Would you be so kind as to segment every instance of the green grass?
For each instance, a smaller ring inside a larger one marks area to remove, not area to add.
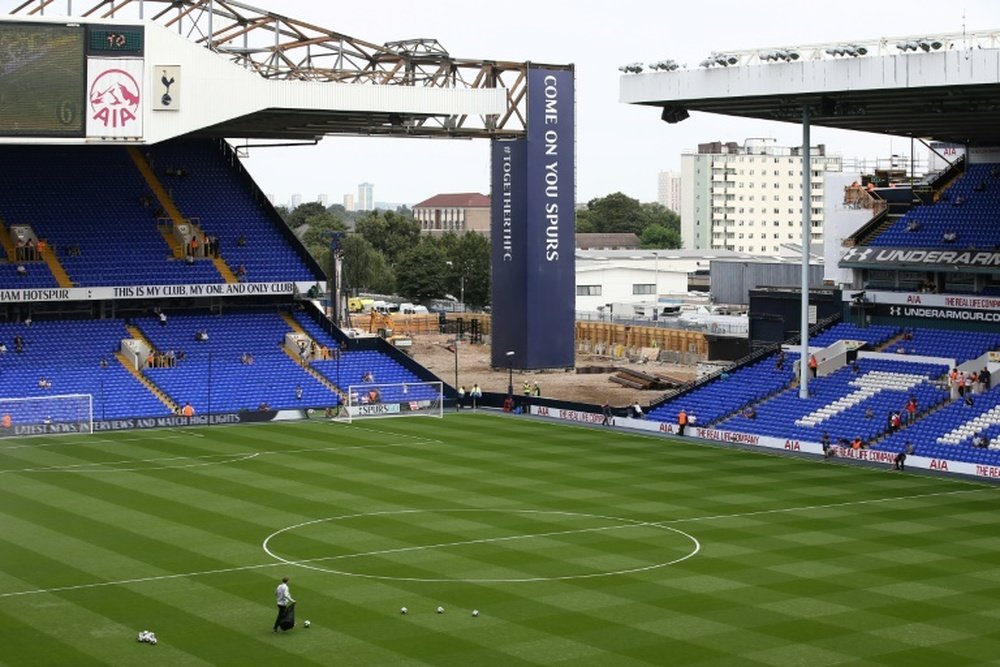
[[[0,441],[0,664],[11,665],[561,665],[993,665],[1000,657],[1000,512],[996,487],[965,481],[705,446],[683,441],[491,415],[468,414],[437,419],[389,419],[340,424],[310,422]],[[290,576],[300,621],[310,618],[313,627],[273,635],[274,589],[283,574]],[[157,632],[157,647],[135,641],[143,628]]]

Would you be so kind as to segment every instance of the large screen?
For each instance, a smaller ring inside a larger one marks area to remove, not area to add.
[[[82,26],[14,23],[0,23],[0,136],[84,136],[83,102],[85,89],[84,30]]]

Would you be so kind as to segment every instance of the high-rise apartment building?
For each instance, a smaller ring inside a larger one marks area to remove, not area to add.
[[[345,194],[343,197],[343,205],[346,211],[356,211],[355,203],[355,199],[353,194]]]
[[[671,171],[664,171],[658,173],[657,192],[657,201],[666,208],[674,212],[679,214],[681,205],[681,177],[680,173]]]
[[[357,210],[364,211],[369,211],[374,210],[374,202],[373,193],[374,185],[370,183],[365,182],[358,185],[358,193],[356,206]]]
[[[681,155],[681,177],[683,184],[680,211],[682,240],[684,249],[727,250],[742,252],[778,252],[780,244],[797,243],[801,240],[803,204],[808,205],[810,212],[810,243],[819,246],[823,243],[824,191],[824,173],[842,171],[842,157],[827,156],[824,144],[813,147],[810,158],[810,193],[808,203],[802,200],[803,164],[801,147],[779,147],[773,139],[747,139],[744,144],[715,142],[699,145],[697,153]]]
[[[297,193],[291,195],[290,204],[290,209],[293,210],[302,204],[302,195]]]

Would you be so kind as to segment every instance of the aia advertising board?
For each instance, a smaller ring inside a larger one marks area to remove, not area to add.
[[[492,154],[493,248],[493,366],[504,367],[510,364],[522,370],[574,366],[575,284],[575,79],[573,70],[529,66],[527,85],[527,138],[494,142]]]
[[[789,452],[823,456],[823,451],[820,443],[740,432],[694,427],[686,431],[685,438]],[[917,454],[906,457],[906,466],[935,472],[971,476],[990,479],[1000,479],[1000,466],[919,456],[919,446]],[[596,425],[603,424],[603,414],[597,411],[591,412],[533,405],[529,409],[530,414],[555,420]],[[838,458],[884,465],[892,468],[896,456],[894,452],[868,449],[857,450],[834,445],[832,454]],[[670,435],[677,435],[677,426],[671,423],[624,417],[614,417],[612,427]]]

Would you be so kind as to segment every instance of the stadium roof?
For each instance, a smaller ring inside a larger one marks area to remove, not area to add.
[[[327,134],[341,134],[463,138],[508,138],[520,136],[526,131],[527,63],[454,57],[435,39],[423,37],[377,44],[246,4],[239,0],[80,0],[72,3],[53,0],[13,0],[18,3],[9,13],[20,21],[49,20],[68,13],[84,22],[154,22],[270,81],[358,84],[380,88],[405,88],[424,91],[422,95],[408,95],[409,100],[462,100],[461,91],[500,91],[501,111],[470,112],[457,101],[444,111],[427,112],[415,107],[400,106],[359,110],[303,109],[277,106],[204,127],[198,132],[207,136],[315,140]],[[535,67],[572,70],[572,65],[530,64]]]
[[[682,121],[692,111],[802,124],[804,109],[808,109],[811,125],[973,145],[1000,145],[1000,31],[930,37],[883,38],[871,43],[829,44],[727,53],[715,52],[697,67],[688,68],[669,61],[649,65],[655,71],[643,74],[644,65],[636,63],[624,67],[620,90],[622,102],[661,108],[661,117],[670,124]]]

